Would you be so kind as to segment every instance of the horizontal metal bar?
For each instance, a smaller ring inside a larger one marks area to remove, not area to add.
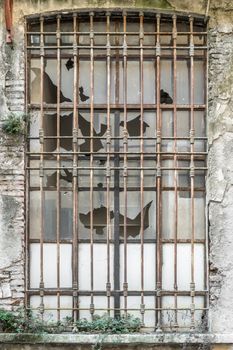
[[[180,291],[174,290],[165,291],[167,290],[162,290],[160,291],[161,295],[166,296],[174,295],[175,292],[178,296],[190,296],[190,290],[184,291],[185,290]],[[81,290],[77,289],[78,294],[81,296],[89,296],[92,294],[95,296],[106,296],[106,290],[102,291],[98,291],[94,290],[95,291]],[[53,288],[43,288],[45,295],[56,295],[58,290],[59,289]],[[58,292],[62,295],[73,295],[73,291],[72,288],[68,289],[64,289],[60,288]],[[128,290],[128,296],[140,296],[142,291],[140,290],[134,291]],[[30,295],[39,295],[40,293],[40,289],[31,289],[26,292]],[[156,289],[152,291],[147,290],[143,291],[145,296],[154,296],[156,293]],[[122,290],[111,290],[111,295],[113,296],[117,294],[118,295],[123,296],[124,291]],[[195,291],[195,295],[198,296],[204,296],[209,292],[207,291],[201,290],[203,291]]]
[[[112,35],[115,36],[124,36],[125,34],[131,36],[140,35],[140,31],[132,32],[111,32],[107,31],[105,32],[101,32],[93,31],[94,36]],[[209,33],[204,31],[198,32],[191,32],[189,31],[185,32],[180,32],[176,31],[177,36],[182,35],[196,35],[198,36],[203,35],[203,36],[208,34]],[[41,35],[39,34],[48,35],[52,35],[56,36],[57,32],[49,31],[38,32],[36,31],[29,31],[25,33],[28,35]],[[158,35],[162,35],[160,36],[167,35],[173,35],[173,32],[169,31],[165,32],[164,31],[158,32],[157,31],[153,32],[148,32],[144,31],[144,35],[152,35],[150,36]],[[79,35],[90,36],[90,32],[84,32],[86,31],[80,32],[75,32],[71,31],[69,32],[61,31],[60,35],[69,35],[73,36],[75,34]]]
[[[93,239],[93,243],[98,244],[102,244],[107,242],[107,239],[99,238],[97,239]],[[164,239],[164,238],[160,241],[164,244],[171,244],[175,243],[175,239]],[[191,239],[177,239],[176,242],[179,243],[185,244],[189,244],[191,243]],[[140,239],[134,238],[130,238],[128,241],[129,244],[140,244]],[[71,239],[60,239],[60,243],[66,244],[70,244],[74,241]],[[156,243],[156,239],[148,238],[144,238],[144,243]],[[86,244],[90,244],[90,239],[78,239],[78,243]],[[43,243],[52,244],[57,243],[57,240],[48,240],[44,239]],[[205,239],[196,239],[195,238],[194,243],[203,244],[205,243]],[[32,243],[39,243],[39,239],[35,239],[35,238],[31,239],[30,237],[29,242]],[[114,244],[115,243],[115,239],[109,239],[109,243]],[[124,239],[119,239],[119,243],[122,244],[124,243]]]
[[[192,107],[195,110],[205,110],[206,106],[205,104],[194,104],[193,106],[189,104],[179,104],[175,105],[177,110],[191,110]],[[64,102],[60,104],[60,108],[61,110],[68,109],[73,110],[73,107],[74,109],[73,103],[66,102]],[[110,104],[110,109],[113,111],[118,110],[122,110],[123,112],[124,106],[125,105],[121,104]],[[174,105],[172,104],[159,104],[159,107],[163,110],[172,110],[174,109]],[[93,106],[95,110],[95,111],[102,110],[106,110],[108,105],[104,104],[94,104]],[[80,110],[85,110],[90,111],[90,104],[77,104],[76,108]],[[127,106],[127,110],[133,110],[140,111],[140,104],[128,104]],[[144,111],[149,110],[153,110],[153,111],[157,108],[157,104],[145,104],[144,107]],[[56,110],[57,104],[53,104],[43,103],[43,106],[45,110],[47,109],[51,109]],[[33,110],[40,109],[40,104],[30,104],[27,106]]]
[[[85,49],[102,50],[106,50],[107,48],[106,46],[102,45],[97,46],[97,45],[93,46],[89,45],[77,45],[77,49]],[[60,47],[56,45],[50,45],[48,46],[44,45],[43,48],[45,50],[51,50],[56,49],[58,48],[62,50],[63,49],[67,50],[68,49],[73,49],[73,45],[61,45]],[[176,47],[172,46],[165,46],[161,45],[160,49],[163,50],[175,49],[180,50],[190,50],[191,46],[180,46]],[[127,45],[127,49],[130,50],[140,50],[141,47],[137,45]],[[192,46],[193,51],[198,50],[206,50],[209,48],[206,46]],[[37,45],[31,46],[30,45],[25,48],[28,50],[39,50],[37,49],[41,47],[39,46],[40,45],[36,46]],[[143,46],[143,50],[155,50],[155,46],[147,45],[149,46]],[[110,46],[109,49],[111,50],[122,49],[123,51],[124,46]]]
[[[160,170],[193,170],[193,168],[187,167],[160,167]],[[139,167],[127,167],[127,170],[156,170],[156,167],[141,167],[137,166]],[[104,168],[96,167],[97,166],[90,167],[92,166],[86,167],[81,167],[77,166],[75,169],[80,170],[99,170],[103,169],[104,171]],[[46,170],[52,170],[56,171],[60,170],[64,170],[64,167],[44,167],[41,169]],[[120,167],[110,167],[110,170],[120,170],[124,171],[124,166]],[[26,169],[35,170],[39,170],[42,168],[38,167],[30,167],[32,168],[26,167]],[[195,170],[206,170],[209,168],[205,167],[197,167],[199,168],[195,168]],[[72,170],[75,168],[71,167],[65,167],[65,169],[70,170]]]

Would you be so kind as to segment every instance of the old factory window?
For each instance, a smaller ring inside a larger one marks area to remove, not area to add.
[[[27,107],[30,117],[27,157],[27,214],[27,305],[46,318],[52,316],[57,320],[69,315],[75,319],[108,313],[113,316],[128,313],[140,317],[146,327],[164,331],[198,329],[205,327],[207,310],[207,249],[205,221],[206,120],[206,33],[202,18],[146,12],[103,12],[97,11],[46,15],[28,18],[26,35]]]

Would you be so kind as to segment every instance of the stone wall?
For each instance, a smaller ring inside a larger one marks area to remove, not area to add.
[[[207,198],[209,215],[210,257],[210,331],[217,333],[233,333],[233,300],[232,296],[233,284],[233,158],[233,121],[232,117],[233,107],[233,3],[229,0],[210,0],[209,17],[209,111],[208,116],[209,156],[208,164],[209,168],[207,185]],[[6,137],[0,132],[0,281],[0,304],[9,307],[23,303],[24,291],[24,233],[25,229],[24,164],[24,142],[22,138],[16,140]],[[49,11],[53,11],[95,7],[116,7],[159,8],[163,10],[175,10],[205,14],[208,8],[208,1],[204,0],[193,1],[189,0],[136,0],[120,1],[87,0],[68,1],[43,0],[38,1],[14,0],[14,42],[13,49],[5,44],[4,16],[1,6],[0,11],[0,120],[1,123],[9,111],[20,112],[24,110],[24,76],[23,23],[25,15]]]

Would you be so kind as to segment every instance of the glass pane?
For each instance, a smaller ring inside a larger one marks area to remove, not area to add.
[[[38,191],[33,191],[31,192],[30,193],[30,203],[29,210],[30,216],[29,218],[30,222],[29,226],[30,232],[30,238],[33,239],[40,238],[40,214],[41,210],[40,201],[40,192]]]
[[[190,102],[190,97],[189,86],[190,86],[189,79],[189,61],[177,61],[177,104],[189,104]]]
[[[162,60],[160,70],[161,68],[161,75],[160,82],[161,86],[160,97],[160,103],[163,104],[172,104],[173,102],[173,86],[172,88],[173,81],[172,62],[167,60]]]

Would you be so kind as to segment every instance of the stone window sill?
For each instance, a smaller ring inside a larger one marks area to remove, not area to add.
[[[156,345],[165,344],[169,345],[173,344],[229,344],[233,343],[233,334],[193,333],[160,333],[144,334],[140,333],[130,334],[61,334],[27,334],[5,333],[0,333],[0,343],[37,344],[45,343],[54,344],[83,344],[89,345],[99,343],[102,345],[135,345],[152,344]]]

